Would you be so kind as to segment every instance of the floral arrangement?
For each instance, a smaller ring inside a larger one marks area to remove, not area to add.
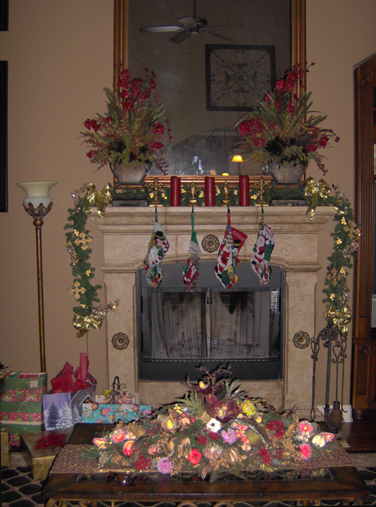
[[[332,130],[319,127],[322,122],[326,120],[327,115],[314,115],[312,109],[311,92],[305,92],[299,99],[294,91],[297,84],[301,83],[305,73],[309,71],[309,66],[305,69],[299,64],[288,71],[285,78],[277,82],[274,89],[271,93],[267,93],[263,102],[239,121],[236,126],[241,139],[237,151],[246,159],[252,159],[266,167],[274,162],[285,167],[290,164],[307,166],[310,160],[314,160],[325,176],[327,171],[323,163],[324,156],[318,151],[326,147],[331,139],[338,143],[339,138]]]
[[[188,391],[186,396],[175,403],[161,408],[151,417],[127,424],[119,423],[113,431],[93,440],[93,446],[81,452],[86,459],[99,459],[99,468],[122,469],[135,472],[156,471],[162,474],[176,475],[182,472],[193,472],[203,479],[210,475],[210,481],[214,482],[222,472],[230,473],[242,477],[242,472],[258,469],[270,471],[279,468],[286,468],[293,463],[301,464],[314,455],[320,455],[323,447],[333,441],[334,437],[332,433],[321,433],[308,421],[299,421],[295,413],[279,414],[261,398],[252,398],[242,391],[240,386],[221,375],[231,373],[230,369],[222,366],[210,373],[203,366],[199,368],[206,373],[201,381],[194,385],[187,379]]]
[[[105,165],[133,161],[148,165],[153,164],[165,175],[167,164],[161,155],[167,151],[167,144],[171,139],[171,128],[168,120],[164,118],[164,107],[156,90],[156,74],[147,69],[144,79],[137,78],[131,79],[129,70],[124,68],[124,64],[118,63],[118,69],[119,78],[115,92],[108,88],[104,88],[107,98],[107,111],[105,115],[98,114],[92,119],[88,118],[84,123],[86,131],[82,132],[83,142],[90,148],[87,155],[92,163],[97,164],[99,169]]]

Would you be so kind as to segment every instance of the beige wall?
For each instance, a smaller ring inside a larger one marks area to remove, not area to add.
[[[102,111],[104,103],[103,87],[112,85],[112,53],[113,1],[108,0],[10,0],[10,27],[8,32],[0,32],[0,60],[9,60],[9,212],[0,215],[1,249],[0,360],[14,370],[39,371],[39,342],[34,228],[31,219],[22,208],[23,191],[14,185],[17,181],[56,180],[60,183],[51,190],[55,204],[43,227],[43,251],[46,341],[48,379],[52,379],[67,361],[77,367],[80,352],[89,349],[90,371],[99,381],[99,391],[108,386],[104,329],[90,332],[88,338],[77,339],[71,323],[75,301],[67,291],[73,282],[68,254],[64,250],[67,209],[73,205],[70,193],[86,182],[92,182],[100,189],[113,178],[107,168],[94,173],[78,138],[82,121],[97,111]],[[376,32],[374,28],[376,5],[375,0],[307,0],[307,60],[316,64],[309,75],[309,88],[313,93],[315,107],[330,114],[326,127],[333,128],[341,138],[340,144],[327,151],[328,183],[341,183],[344,191],[353,202],[354,153],[353,67],[376,51]],[[324,230],[320,244],[320,262],[324,267],[320,273],[316,306],[318,332],[324,327],[322,293],[327,258],[331,251],[331,225]],[[88,226],[94,239],[91,262],[97,271],[93,282],[104,284],[101,272],[103,244],[101,234],[89,219]],[[325,383],[321,378],[317,391],[317,402],[323,403]],[[349,397],[350,348],[346,367],[346,401]],[[325,376],[325,356],[322,348],[319,364],[319,377]],[[311,165],[308,173],[316,179],[322,175]],[[104,302],[104,288],[99,295]]]

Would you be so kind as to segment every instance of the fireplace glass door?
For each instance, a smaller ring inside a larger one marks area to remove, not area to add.
[[[222,364],[230,364],[236,378],[243,380],[251,380],[278,379],[282,377],[282,342],[283,270],[277,267],[273,268],[272,278],[268,287],[263,287],[258,280],[249,263],[240,264],[237,270],[239,280],[230,291],[226,291],[214,276],[214,262],[201,262],[196,295],[192,294],[182,281],[181,272],[184,264],[163,265],[163,282],[157,290],[149,287],[141,270],[137,275],[137,294],[138,368],[140,380],[185,380],[186,374],[191,378],[197,378],[196,366],[203,364],[210,369]]]

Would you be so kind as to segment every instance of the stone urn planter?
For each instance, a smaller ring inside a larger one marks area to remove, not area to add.
[[[118,185],[122,184],[125,185],[137,185],[142,184],[145,177],[147,173],[147,166],[142,163],[134,162],[122,163],[116,162],[110,165],[111,170],[117,179],[118,181]]]
[[[285,167],[275,162],[269,164],[269,171],[273,177],[277,184],[298,184],[305,173],[307,167],[300,164],[292,165],[294,164],[289,165]]]

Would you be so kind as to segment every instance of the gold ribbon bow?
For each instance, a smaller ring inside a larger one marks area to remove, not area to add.
[[[83,210],[86,214],[90,214],[92,207],[97,207],[98,213],[100,216],[104,216],[105,210],[106,205],[112,203],[112,186],[108,183],[102,190],[98,191],[97,190],[94,184],[90,183],[86,185],[86,194],[85,196],[88,201]]]
[[[84,317],[76,314],[73,319],[73,324],[74,328],[78,331],[76,334],[77,338],[81,338],[83,336],[92,328],[96,329],[100,329],[103,321],[107,313],[116,311],[119,302],[118,298],[115,303],[111,303],[94,308],[92,308],[90,315]]]
[[[326,305],[326,311],[324,312],[324,316],[327,321],[331,318],[334,324],[340,332],[343,337],[347,338],[348,333],[348,329],[347,325],[351,320],[351,309],[346,303],[340,310],[336,309],[333,305]]]
[[[317,185],[316,185],[313,178],[309,177],[306,181],[305,188],[305,197],[311,197],[311,201],[308,209],[306,214],[307,214],[310,220],[312,220],[315,213],[315,210],[318,205],[318,200],[319,196],[325,199],[329,197],[330,193],[330,188],[328,184],[324,180],[320,179]]]

